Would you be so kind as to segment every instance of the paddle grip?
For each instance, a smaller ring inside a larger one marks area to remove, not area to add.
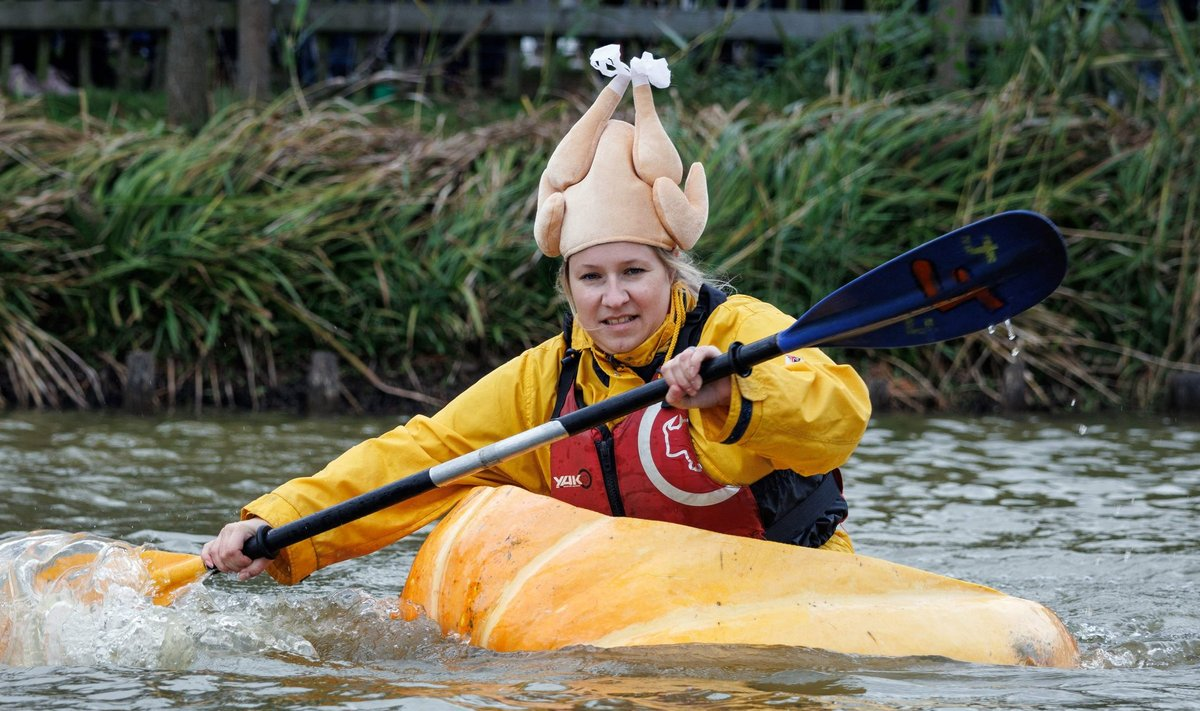
[[[273,530],[271,526],[266,525],[261,527],[243,544],[242,553],[252,560],[260,558],[274,559],[278,553],[278,549],[272,548],[269,543],[268,534]]]
[[[748,344],[737,342],[732,343],[727,352],[718,357],[705,362],[701,367],[700,374],[705,383],[733,375],[744,377],[749,376],[753,367],[783,352],[776,334]]]

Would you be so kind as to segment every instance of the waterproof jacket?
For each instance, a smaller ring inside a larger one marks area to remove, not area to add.
[[[749,486],[775,470],[790,469],[801,475],[820,475],[844,464],[863,435],[871,412],[866,384],[850,366],[837,364],[817,349],[803,349],[756,365],[748,376],[734,376],[729,406],[688,411],[692,440],[704,470],[719,484]],[[560,365],[567,348],[561,333],[526,351],[489,373],[432,416],[417,416],[392,431],[352,447],[316,475],[294,479],[244,507],[242,517],[257,516],[276,527],[544,423],[553,417]],[[294,545],[282,551],[267,571],[282,583],[298,582],[319,568],[380,549],[445,515],[471,486],[510,484],[547,495],[551,470],[548,446],[497,464],[487,470]],[[578,384],[585,402],[595,403],[644,384],[641,371],[673,343],[693,299],[676,299],[662,327],[633,352],[613,356],[594,349],[589,335],[577,324],[572,331],[572,346],[579,351]],[[782,331],[795,320],[769,304],[745,295],[733,295],[711,312],[699,339],[725,352],[733,342],[749,343]],[[850,550],[849,540],[840,529],[825,548]]]

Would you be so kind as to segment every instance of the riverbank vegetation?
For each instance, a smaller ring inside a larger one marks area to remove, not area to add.
[[[489,367],[556,332],[560,307],[552,288],[554,265],[539,257],[530,235],[538,177],[551,149],[597,90],[590,72],[562,70],[556,92],[506,108],[472,95],[430,96],[399,92],[372,102],[334,92],[301,100],[292,93],[265,107],[228,104],[194,135],[122,113],[116,98],[98,112],[80,95],[67,112],[43,99],[0,103],[0,405],[46,407],[111,405],[119,400],[129,351],[150,351],[159,365],[159,391],[164,403],[259,408],[294,404],[313,350],[334,350],[345,368],[346,395],[361,408],[421,411],[452,395]],[[733,277],[733,286],[798,314],[834,288],[900,252],[975,219],[1009,209],[1034,209],[1054,219],[1067,238],[1073,265],[1060,292],[1004,329],[918,350],[838,353],[872,379],[889,383],[893,402],[908,408],[988,409],[1010,403],[1014,376],[1027,407],[1161,408],[1171,374],[1200,372],[1200,31],[1167,2],[1163,23],[1146,25],[1125,6],[1101,3],[1079,10],[1074,4],[1034,3],[1001,44],[972,51],[969,88],[942,90],[931,81],[937,46],[927,18],[899,12],[867,35],[839,34],[745,67],[725,62],[720,37],[656,50],[671,58],[675,84],[655,99],[685,162],[702,161],[709,174],[711,215],[697,254],[716,272]],[[1143,44],[1128,39],[1140,27],[1155,39]]]

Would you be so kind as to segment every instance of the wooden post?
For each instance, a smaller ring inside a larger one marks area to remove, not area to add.
[[[173,124],[195,129],[203,125],[207,120],[209,113],[209,81],[208,72],[210,57],[208,22],[211,16],[207,11],[208,0],[178,0],[172,4],[172,18],[174,23],[169,33],[166,78],[168,105],[168,121]]]
[[[882,413],[889,412],[892,407],[892,401],[889,381],[883,377],[872,377],[867,380],[869,398],[873,413]]]
[[[45,83],[49,75],[51,49],[50,36],[48,32],[39,32],[37,36],[36,64],[34,73],[39,84]]]
[[[1020,412],[1026,410],[1027,396],[1027,385],[1025,381],[1026,368],[1023,359],[1019,356],[1005,366],[1003,375],[1002,400],[1003,409],[1007,412]]]
[[[891,370],[885,363],[877,362],[869,367],[865,375],[872,412],[881,413],[890,411],[894,405],[891,390],[891,383],[892,375]]]
[[[13,42],[13,32],[5,31],[0,33],[0,93],[6,92],[8,88],[9,75],[13,64],[14,51]]]
[[[478,90],[483,88],[481,58],[481,44],[480,37],[476,36],[473,42],[472,41],[468,50],[468,83],[474,89]],[[471,0],[471,5],[478,6],[479,0]]]
[[[148,88],[158,91],[165,90],[166,83],[169,79],[168,68],[172,33],[168,31],[155,33],[156,48],[154,52],[154,59],[143,75],[143,84]]]
[[[1200,373],[1178,372],[1169,376],[1167,383],[1168,410],[1174,413],[1190,415],[1200,415]]]
[[[504,98],[515,99],[520,96],[523,57],[520,48],[519,38],[511,37],[505,39],[503,87],[502,91]]]
[[[935,29],[934,38],[941,45],[935,49],[935,54],[938,58],[935,81],[938,86],[944,89],[952,89],[965,85],[968,42],[968,26],[970,10],[970,0],[935,0],[936,4]]]
[[[143,415],[152,414],[157,411],[157,400],[155,390],[156,366],[152,353],[134,350],[128,354],[125,362],[127,373],[123,396],[124,409],[133,414]]]
[[[116,87],[119,92],[129,92],[133,86],[132,69],[132,51],[129,45],[130,39],[129,33],[121,30],[118,34],[118,46],[116,50]]]
[[[432,92],[436,95],[440,95],[444,94],[444,71],[437,71],[430,78],[430,83],[432,88]],[[441,44],[439,38],[435,36],[430,38],[425,57],[426,60],[436,60]],[[431,66],[429,61],[423,61],[422,68]]]
[[[480,43],[477,38],[471,45],[468,51],[468,81],[470,86],[474,89],[478,90],[483,87],[481,57]]]
[[[312,40],[316,43],[317,51],[317,61],[314,69],[315,73],[313,80],[314,83],[318,84],[326,80],[330,77],[330,71],[329,56],[331,49],[331,41],[328,33],[317,33]]]
[[[237,78],[239,94],[242,98],[252,102],[260,102],[268,100],[271,96],[270,83],[270,62],[269,35],[271,27],[271,0],[238,0],[237,37],[238,48],[237,63]]]
[[[92,34],[89,30],[84,30],[79,33],[78,75],[77,86],[82,89],[92,88],[93,84],[93,80],[91,60],[92,48]]]
[[[542,67],[537,96],[543,96],[552,90],[555,75],[557,52],[557,38],[549,27],[543,34],[542,57]],[[635,56],[636,52],[631,50],[629,56]]]
[[[331,414],[337,410],[340,402],[340,378],[337,358],[334,353],[326,351],[315,351],[312,355],[309,372],[307,376],[306,403],[306,412],[310,415],[318,415]]]
[[[407,35],[400,34],[393,39],[392,46],[392,65],[396,70],[401,71],[405,69],[408,65],[408,57],[410,49],[409,39]]]

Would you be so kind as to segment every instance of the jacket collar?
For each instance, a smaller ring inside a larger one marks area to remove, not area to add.
[[[673,286],[673,291],[670,308],[666,317],[658,329],[637,347],[625,353],[609,354],[603,351],[595,344],[590,335],[577,321],[573,322],[571,340],[573,347],[581,351],[590,351],[594,359],[606,372],[613,373],[618,365],[636,368],[650,364],[658,354],[668,352],[674,344],[688,312],[696,305],[696,299],[681,283],[676,282]]]

